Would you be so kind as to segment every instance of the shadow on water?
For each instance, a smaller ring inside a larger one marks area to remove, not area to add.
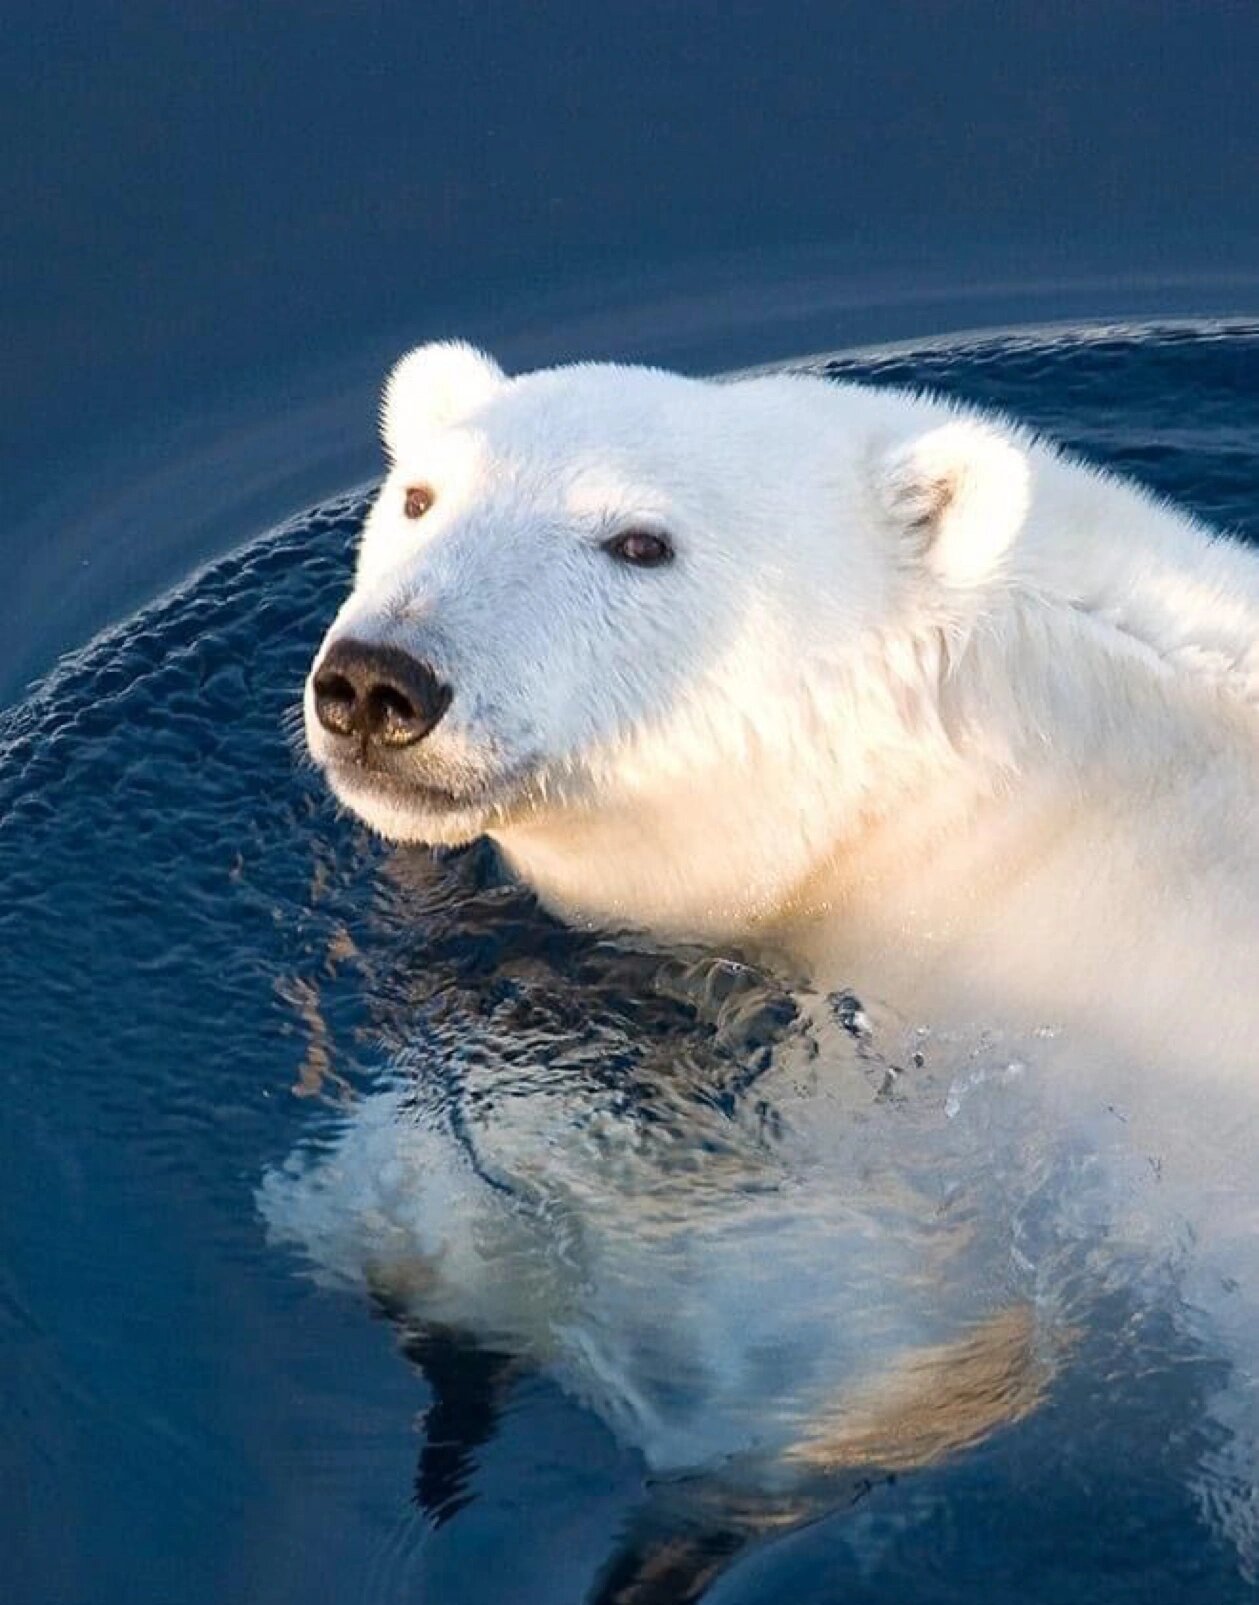
[[[0,1001],[7,1117],[0,1131],[0,1389],[5,1397],[0,1545],[16,1601],[206,1600],[721,1601],[1253,1598],[1226,1521],[1203,1521],[1223,1431],[1206,1407],[1228,1365],[1179,1320],[1169,1282],[1100,1247],[1090,1156],[1045,1139],[993,1082],[990,1124],[940,1119],[952,1081],[906,1023],[882,1018],[874,1001],[793,994],[726,955],[675,953],[564,929],[503,878],[488,848],[454,855],[383,851],[334,809],[295,751],[293,711],[310,652],[346,583],[363,495],[331,500],[223,560],[70,658],[0,725],[0,918],[11,980]],[[1006,335],[832,359],[826,371],[885,384],[927,384],[1007,411],[1253,539],[1259,538],[1255,326],[1220,324]],[[915,1341],[953,1354],[939,1390],[965,1373],[952,1339],[1013,1307],[1053,1311],[1022,1351],[1038,1369],[983,1372],[988,1418],[917,1457],[870,1438],[767,1481],[746,1434],[790,1442],[811,1392]],[[416,1159],[455,1188],[444,1264],[487,1266],[467,1320],[467,1278],[431,1279],[426,1236],[445,1219],[410,1207]],[[271,1178],[317,1210],[270,1244],[254,1198]],[[718,1373],[729,1329],[749,1339],[734,1387]],[[459,1236],[466,1221],[509,1224],[501,1249]],[[1017,1199],[1018,1243],[985,1214],[993,1199]],[[728,1319],[685,1350],[706,1308]]]

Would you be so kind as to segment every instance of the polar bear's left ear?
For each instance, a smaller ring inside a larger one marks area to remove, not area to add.
[[[466,416],[505,382],[506,376],[496,362],[487,355],[465,342],[434,342],[414,348],[395,365],[386,382],[381,403],[381,433],[387,452],[396,459],[400,447],[409,439],[435,427],[449,426]]]
[[[878,490],[885,516],[914,541],[929,570],[946,586],[963,588],[981,583],[995,570],[1023,524],[1029,506],[1029,474],[1026,456],[1013,441],[982,421],[959,419],[922,434],[886,453],[878,468]]]

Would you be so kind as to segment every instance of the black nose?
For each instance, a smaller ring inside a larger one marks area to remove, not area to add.
[[[325,654],[312,682],[316,715],[322,727],[332,735],[399,748],[421,741],[439,723],[451,701],[452,691],[427,664],[390,645],[373,645],[348,638],[335,642]]]

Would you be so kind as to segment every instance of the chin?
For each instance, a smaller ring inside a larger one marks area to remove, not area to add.
[[[456,847],[465,845],[485,833],[491,821],[499,816],[500,810],[487,800],[461,796],[444,788],[372,772],[356,765],[332,764],[324,766],[325,777],[335,797],[377,834],[392,842]]]

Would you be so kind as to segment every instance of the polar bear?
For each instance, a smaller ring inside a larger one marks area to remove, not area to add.
[[[1200,1076],[1253,1079],[1259,991],[1253,984],[1259,919],[1259,559],[1137,489],[1072,461],[1017,429],[928,398],[782,374],[720,383],[613,365],[580,365],[508,379],[488,357],[460,344],[431,344],[406,356],[387,382],[382,422],[391,468],[364,529],[355,585],[315,660],[304,698],[309,748],[339,798],[386,838],[458,844],[485,832],[544,902],[570,920],[743,945],[929,1015],[1077,1027],[1133,1059],[1193,1067]]]
[[[465,1330],[550,1367],[665,1475],[721,1467],[729,1544],[808,1510],[797,1491],[812,1473],[861,1462],[897,1468],[949,1453],[1034,1408],[1061,1348],[1052,1299],[991,1224],[1020,1217],[1018,1140],[994,1161],[988,1127],[952,1117],[1034,1066],[1038,1100],[1018,1118],[1050,1119],[1116,1153],[1096,1213],[1108,1238],[1174,1240],[1183,1217],[1213,1249],[1201,1282],[1240,1290],[1223,1316],[1244,1374],[1259,1377],[1254,1259],[1259,916],[1259,560],[1135,487],[1073,461],[1016,426],[932,398],[782,373],[717,382],[616,365],[578,365],[511,378],[466,344],[419,347],[390,376],[381,414],[390,469],[364,527],[353,589],[319,649],[304,692],[308,748],[340,801],[386,839],[456,845],[489,835],[514,873],[567,922],[725,949],[796,986],[806,1019],[759,1090],[792,1135],[766,1149],[761,1132],[688,1119],[655,1148],[619,1107],[589,1111],[587,1091],[550,1063],[525,1097],[482,1097],[458,1134],[413,1113],[402,1063],[350,1121],[330,1163],[301,1159],[268,1177],[261,1200],[276,1237],[300,1244],[327,1275],[367,1285],[403,1317]],[[897,1131],[854,1112],[834,1085],[867,1087],[873,1057],[895,1072],[917,1031],[944,1065],[927,1150],[950,1185],[906,1177]],[[643,1569],[697,1579],[712,1553],[673,1536]],[[790,1383],[763,1379],[768,1355],[789,1356]],[[955,1231],[944,1196],[966,1196],[966,1227]],[[704,1402],[679,1417],[676,1377]],[[833,996],[869,1003],[859,1029]],[[469,1056],[493,1080],[494,1043]],[[700,1181],[678,1154],[704,1154]]]

